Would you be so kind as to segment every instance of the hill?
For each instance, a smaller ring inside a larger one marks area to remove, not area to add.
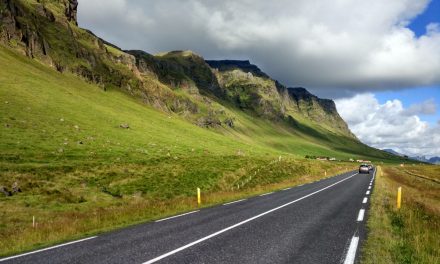
[[[206,205],[238,197],[313,180],[326,171],[330,174],[343,171],[356,165],[306,160],[304,156],[327,156],[346,161],[350,158],[398,163],[399,158],[364,145],[353,136],[337,113],[332,101],[318,98],[302,88],[286,88],[249,63],[210,62],[190,51],[176,51],[154,55],[141,51],[124,51],[76,25],[76,1],[55,1],[11,0],[0,2],[0,108],[1,118],[0,135],[0,205],[2,209],[0,228],[0,255],[6,254],[146,220],[194,208],[194,189],[202,188]],[[29,223],[34,215],[39,227],[34,229]]]

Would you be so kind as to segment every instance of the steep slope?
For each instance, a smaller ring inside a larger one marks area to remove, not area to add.
[[[154,56],[142,51],[122,51],[117,47],[99,38],[92,33],[77,26],[76,15],[77,1],[39,1],[9,0],[2,2],[0,9],[0,38],[3,43],[18,50],[31,57],[49,65],[61,72],[71,72],[108,90],[118,88],[142,99],[147,103],[163,111],[179,113],[195,124],[206,127],[225,126],[232,126],[234,117],[225,114],[221,105],[224,101],[228,101],[242,110],[250,111],[260,117],[275,121],[290,120],[294,128],[300,122],[321,126],[333,132],[353,137],[335,109],[333,102],[320,99],[315,96],[293,89],[288,89],[270,78],[257,67],[246,61],[206,61],[198,55],[188,51],[175,51]]]
[[[208,64],[215,69],[221,84],[224,89],[228,99],[242,109],[252,110],[259,115],[274,120],[281,119],[288,120],[295,126],[300,122],[318,125],[329,130],[351,138],[355,138],[342,118],[338,114],[335,104],[332,100],[321,99],[311,94],[304,88],[287,88],[278,82],[273,80],[256,66],[247,61],[240,61],[227,60],[223,61],[207,61]]]
[[[385,157],[384,153],[367,147],[358,141],[338,114],[334,102],[316,97],[303,88],[287,88],[270,77],[248,61],[206,61],[200,56],[190,51],[176,51],[153,55],[140,51],[124,51],[77,26],[76,17],[77,0],[55,0],[39,1],[33,0],[10,0],[0,2],[0,40],[2,45],[49,66],[61,73],[71,73],[90,83],[96,84],[106,93],[116,90],[122,91],[165,113],[175,113],[186,120],[201,127],[213,129],[216,133],[225,134],[252,144],[261,144],[265,147],[272,147],[276,144],[278,150],[288,151],[298,155],[321,155],[325,153],[341,157],[356,155],[365,155],[380,158]],[[282,131],[283,137],[275,144],[269,139],[259,137],[257,131],[262,129],[268,132],[272,130]],[[318,146],[311,148],[292,147],[288,142],[301,145]]]

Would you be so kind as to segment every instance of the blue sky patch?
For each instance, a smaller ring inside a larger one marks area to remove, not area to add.
[[[440,0],[432,0],[425,11],[425,12],[418,16],[412,21],[408,27],[413,31],[414,31],[417,37],[421,37],[420,36],[425,34],[426,32],[426,26],[431,23],[440,23]]]

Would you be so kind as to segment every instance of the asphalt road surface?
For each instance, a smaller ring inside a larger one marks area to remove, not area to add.
[[[135,263],[243,263],[357,263],[362,245],[366,235],[365,225],[370,197],[373,190],[374,172],[362,174],[353,171],[316,182],[218,206],[207,208],[181,215],[131,227],[93,237],[11,257],[0,259],[0,263]]]

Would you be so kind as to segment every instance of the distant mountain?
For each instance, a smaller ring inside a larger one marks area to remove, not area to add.
[[[433,157],[429,159],[429,162],[435,164],[440,164],[440,157]]]
[[[425,156],[417,156],[413,157],[410,157],[411,159],[423,162],[435,164],[440,164],[440,157],[436,157],[428,158]]]
[[[404,157],[404,155],[392,149],[381,149],[384,151],[394,155],[402,157],[403,155]]]
[[[436,164],[440,164],[440,157],[436,157],[428,158],[425,156],[414,156],[408,158],[410,159],[422,162]],[[406,155],[400,153],[392,149],[381,149],[384,151],[393,155],[399,156],[401,157],[405,157]]]

